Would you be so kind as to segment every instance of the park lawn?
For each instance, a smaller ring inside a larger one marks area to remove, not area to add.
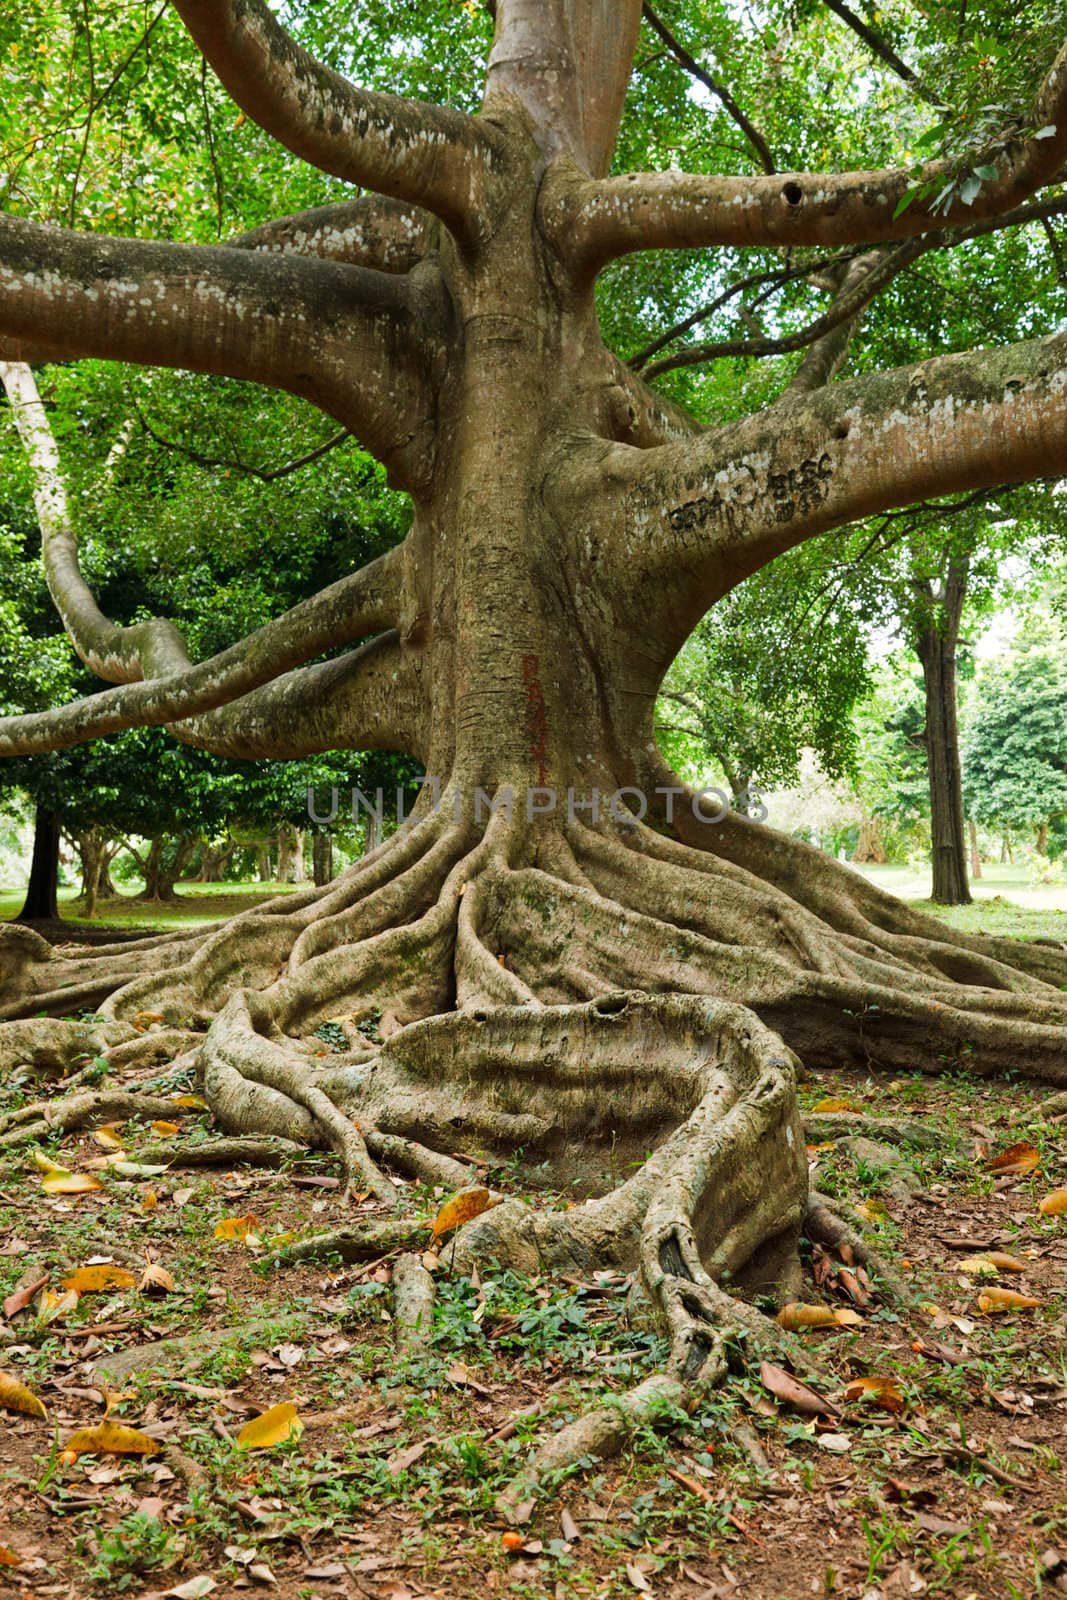
[[[217,884],[181,883],[175,901],[155,904],[139,900],[133,892],[100,902],[96,919],[88,919],[78,911],[77,886],[62,886],[57,894],[62,920],[76,927],[95,929],[111,927],[124,930],[143,929],[149,932],[176,927],[207,925],[252,908],[280,894],[294,892],[300,885],[263,884],[257,881]],[[22,907],[24,890],[0,890],[0,921],[13,919]]]

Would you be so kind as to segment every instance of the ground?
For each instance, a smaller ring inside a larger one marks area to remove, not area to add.
[[[666,1417],[612,1464],[591,1464],[552,1488],[515,1532],[493,1506],[539,1436],[664,1363],[656,1337],[626,1323],[626,1281],[610,1274],[542,1281],[480,1264],[475,1280],[453,1274],[443,1248],[430,1348],[397,1355],[386,1283],[390,1262],[273,1264],[301,1238],[344,1221],[332,1157],[302,1153],[275,1169],[175,1169],[150,1176],[106,1174],[104,1189],[65,1197],[47,1194],[30,1145],[6,1150],[0,1163],[0,1295],[63,1275],[101,1255],[140,1272],[151,1258],[173,1275],[174,1292],[150,1297],[133,1287],[90,1294],[49,1323],[35,1302],[0,1324],[0,1368],[26,1381],[50,1410],[48,1421],[6,1412],[0,1540],[22,1564],[0,1567],[0,1592],[22,1595],[231,1594],[259,1587],[281,1595],[574,1597],[624,1594],[788,1600],[814,1595],[1012,1597],[1067,1590],[1067,1517],[1063,1465],[1067,1415],[1067,1220],[1040,1215],[1038,1200],[1067,1181],[1062,1125],[1041,1114],[1033,1086],[916,1073],[823,1072],[801,1090],[806,1111],[830,1097],[938,1132],[938,1148],[906,1147],[905,1166],[891,1171],[819,1138],[809,1154],[821,1185],[863,1203],[870,1238],[915,1297],[910,1308],[848,1276],[848,1262],[817,1250],[806,1259],[805,1301],[856,1310],[862,1322],[800,1335],[825,1370],[816,1387],[842,1415],[813,1419],[776,1402],[742,1348],[732,1378],[691,1416]],[[162,1448],[147,1458],[59,1454],[71,1428],[99,1423],[110,1397],[112,1418],[146,1431]],[[239,1450],[234,1437],[248,1418],[285,1400],[295,1404],[304,1432],[269,1449]],[[105,1154],[97,1129],[54,1139],[47,1154],[76,1171]],[[1039,1298],[1039,1306],[985,1316],[977,1299],[993,1283]],[[987,1249],[1010,1251],[1025,1270],[982,1279],[965,1267]],[[1020,1141],[1037,1151],[1038,1167],[998,1176],[989,1159]],[[450,1193],[409,1185],[404,1200],[429,1225]],[[116,1136],[136,1162],[160,1135],[130,1122]],[[176,1103],[182,1145],[206,1138],[208,1117]],[[845,1397],[857,1376],[890,1380],[883,1404]],[[4,1086],[3,1112],[40,1092],[30,1072]],[[253,1240],[216,1238],[220,1221],[255,1217]],[[513,1170],[485,1172],[493,1191],[522,1194]],[[158,1085],[164,1097],[189,1091],[176,1079]],[[375,1202],[361,1201],[354,1215],[373,1219]]]

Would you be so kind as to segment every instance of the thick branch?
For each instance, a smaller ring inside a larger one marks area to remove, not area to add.
[[[0,339],[44,347],[64,359],[86,356],[229,375],[281,388],[307,398],[348,426],[375,455],[390,465],[398,481],[409,487],[423,464],[412,459],[426,448],[428,421],[434,405],[426,370],[443,336],[436,275],[429,266],[405,278],[330,262],[223,247],[208,248],[74,233],[12,217],[0,217]]]
[[[422,756],[425,733],[426,688],[421,682],[418,658],[403,654],[397,633],[390,632],[332,661],[298,669],[216,712],[171,726],[170,731],[182,741],[219,755],[241,759],[294,758],[341,749],[384,749]]]
[[[101,677],[118,684],[183,671],[192,664],[178,629],[164,619],[155,619],[127,628],[116,627],[101,611],[80,570],[77,539],[70,513],[56,442],[31,369],[25,364],[0,361],[0,374],[28,460],[33,481],[33,495],[42,537],[42,558],[49,591],[65,629],[82,661]]]
[[[237,104],[280,143],[325,173],[430,210],[461,235],[474,229],[478,208],[479,174],[486,172],[494,150],[491,129],[452,109],[360,89],[312,57],[281,26],[263,0],[174,0],[174,5],[199,48]]]
[[[1036,136],[1013,140],[1001,152],[977,151],[973,161],[996,166],[998,177],[985,182],[970,207],[955,193],[944,208],[934,213],[935,200],[915,201],[898,216],[899,204],[921,183],[941,186],[962,169],[944,160],[926,163],[917,176],[903,169],[835,174],[798,173],[769,177],[704,176],[671,172],[635,173],[588,183],[561,174],[551,199],[546,199],[545,224],[562,253],[580,270],[594,274],[609,260],[636,250],[724,245],[766,247],[784,245],[845,246],[884,242],[966,225],[1008,211],[1042,187],[1057,180],[1067,158],[1067,47],[1051,67],[1031,114]]]
[[[287,253],[324,258],[391,273],[408,273],[426,253],[439,226],[427,211],[382,196],[370,195],[278,218],[231,240],[233,246],[269,253]]]
[[[754,148],[764,172],[772,176],[777,170],[767,141],[746,115],[727,89],[698,63],[645,0],[643,7],[643,15],[677,61],[712,93]]]
[[[921,98],[940,105],[936,97],[882,36],[859,16],[842,0],[824,0],[825,4],[859,37],[871,52],[884,63]]]
[[[167,724],[214,710],[248,694],[326,650],[392,626],[402,609],[402,546],[360,570],[328,587],[221,653],[189,669],[97,694],[47,712],[0,719],[0,755],[20,755],[64,748],[131,727]]]
[[[818,533],[915,501],[1022,481],[1060,477],[1067,454],[1067,333],[1052,338],[933,360],[784,398],[769,410],[722,429],[642,454],[620,448],[589,447],[588,493],[609,485],[626,500],[612,569],[622,574],[615,594],[620,626],[638,628],[663,669],[713,601],[778,555]]]

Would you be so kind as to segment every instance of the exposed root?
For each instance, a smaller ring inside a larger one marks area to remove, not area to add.
[[[366,1134],[367,1148],[375,1158],[398,1171],[409,1175],[428,1185],[440,1185],[453,1189],[462,1189],[470,1186],[476,1178],[475,1170],[465,1163],[430,1149],[412,1140],[373,1130]]]
[[[409,1219],[387,1218],[379,1221],[369,1221],[357,1226],[334,1229],[284,1246],[273,1257],[277,1264],[321,1260],[337,1255],[346,1264],[374,1261],[424,1246],[427,1241],[427,1226]]]
[[[197,1143],[184,1143],[180,1141],[164,1141],[139,1150],[138,1159],[145,1163],[166,1165],[179,1170],[216,1166],[235,1167],[243,1164],[278,1169],[285,1161],[305,1155],[304,1146],[283,1139],[234,1137],[208,1140]]]
[[[840,1250],[842,1246],[849,1248],[854,1260],[862,1265],[879,1280],[884,1289],[901,1305],[908,1306],[915,1304],[915,1293],[868,1243],[861,1232],[847,1219],[848,1208],[838,1201],[832,1201],[815,1191],[809,1199],[805,1224],[805,1231],[809,1238],[832,1249]]]
[[[943,1128],[914,1120],[877,1117],[854,1113],[807,1113],[803,1118],[805,1135],[810,1143],[826,1143],[863,1135],[882,1143],[928,1150],[934,1150],[957,1144],[957,1140]]]
[[[398,1350],[403,1356],[412,1357],[423,1353],[428,1349],[432,1335],[432,1321],[435,1296],[435,1283],[432,1275],[423,1265],[417,1253],[404,1253],[393,1266],[392,1282],[394,1305],[394,1328]]]
[[[191,1114],[190,1109],[160,1097],[113,1089],[75,1095],[22,1108],[0,1120],[0,1147],[9,1147],[33,1142],[44,1133],[51,1134],[71,1132],[99,1121],[133,1118],[164,1119]],[[26,1121],[32,1113],[39,1121]]]

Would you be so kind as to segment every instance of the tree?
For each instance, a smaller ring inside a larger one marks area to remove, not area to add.
[[[903,503],[1058,474],[1067,442],[1067,335],[1054,334],[835,379],[862,307],[918,257],[1061,214],[1054,187],[1067,156],[1067,56],[1052,59],[1055,7],[1037,5],[1008,84],[1019,118],[964,129],[977,143],[924,157],[917,132],[873,131],[886,170],[750,172],[727,146],[726,171],[624,170],[639,133],[628,122],[611,169],[641,18],[640,0],[498,0],[480,111],[466,83],[449,106],[361,89],[313,56],[259,0],[174,0],[175,12],[244,115],[312,167],[368,192],[214,246],[58,229],[19,214],[0,218],[0,337],[25,360],[95,358],[227,375],[302,395],[356,435],[413,502],[414,524],[400,546],[199,664],[166,621],[119,628],[97,614],[72,563],[57,596],[74,644],[114,686],[76,704],[0,723],[6,753],[58,747],[134,725],[170,725],[185,742],[242,759],[375,747],[418,756],[430,777],[415,817],[337,883],[277,902],[214,932],[81,960],[7,932],[5,1014],[57,1017],[8,1024],[9,1049],[33,1027],[60,1050],[71,1000],[100,1005],[119,1033],[136,1012],[159,1011],[200,1055],[205,1093],[220,1123],[332,1145],[352,1182],[395,1204],[375,1154],[441,1181],[443,1152],[516,1149],[597,1190],[612,1152],[644,1162],[622,1188],[563,1212],[504,1203],[460,1231],[456,1260],[636,1264],[671,1336],[670,1376],[640,1386],[622,1406],[633,1423],[724,1371],[721,1327],[768,1327],[725,1295],[715,1280],[789,1283],[808,1195],[790,1055],[911,1067],[918,1059],[1067,1077],[1063,952],[957,934],[878,892],[809,849],[735,814],[712,820],[659,758],[653,739],[654,698],[668,666],[702,615],[745,577],[816,534]],[[783,392],[752,413],[704,426],[606,346],[596,317],[596,278],[634,251],[716,251],[711,274],[751,249],[781,278],[798,254],[828,307],[797,332],[745,336],[740,355],[805,353]],[[298,1043],[326,1018],[350,1027],[349,1062],[321,1069]],[[821,112],[814,131],[797,118],[797,166],[818,164]],[[379,1007],[398,1025],[379,1048],[358,1031]],[[555,1469],[588,1446],[569,1433],[550,1460]],[[651,118],[645,150],[664,160],[663,123]]]
[[[1062,640],[1045,634],[1024,638],[1015,648],[984,669],[976,681],[966,725],[964,748],[964,787],[970,812],[979,823],[998,828],[1004,833],[1030,832],[1039,853],[1047,855],[1049,826],[1067,811],[1067,667]]]

